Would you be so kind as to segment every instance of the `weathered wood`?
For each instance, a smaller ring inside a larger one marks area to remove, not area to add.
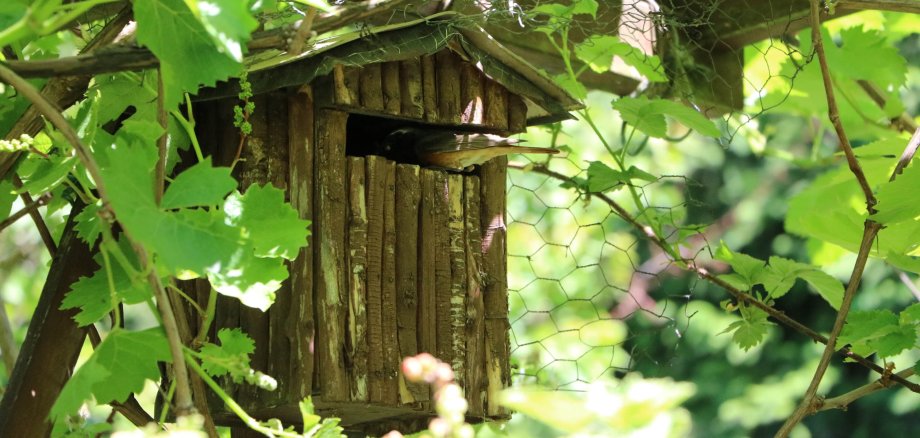
[[[317,315],[315,351],[317,356],[318,379],[324,401],[343,401],[348,399],[348,383],[342,352],[345,339],[345,319],[347,296],[346,288],[345,245],[345,235],[346,195],[344,190],[346,167],[345,153],[347,113],[331,110],[321,110],[316,113],[315,185],[314,190],[314,242],[314,291],[316,299]]]
[[[485,358],[487,394],[486,414],[490,416],[500,416],[507,415],[507,411],[499,406],[497,399],[499,392],[510,384],[510,374],[509,361],[510,349],[508,335],[509,326],[507,285],[505,205],[505,192],[507,157],[500,157],[486,163],[480,168],[482,241],[483,273],[483,293],[485,328]]]
[[[463,195],[464,191],[463,176],[459,174],[449,174],[448,179],[448,219],[449,253],[451,274],[449,306],[452,362],[450,362],[455,374],[455,379],[462,388],[466,379],[466,329],[466,312],[467,279],[466,258],[464,240],[464,210]]]
[[[300,249],[298,257],[290,263],[291,287],[291,295],[288,312],[285,337],[290,345],[290,380],[286,392],[290,401],[301,400],[312,393],[312,385],[314,369],[314,315],[313,258],[315,243],[315,228],[308,238],[308,247]],[[301,219],[313,220],[314,144],[314,133],[313,94],[310,86],[304,86],[288,97],[288,141],[290,165],[289,170],[290,201]]]
[[[421,59],[422,97],[425,121],[436,122],[440,120],[439,115],[438,98],[437,75],[435,59],[434,55],[424,55]]]
[[[349,182],[348,187],[349,200],[348,207],[348,231],[347,235],[348,249],[346,254],[349,276],[348,325],[346,351],[346,363],[350,371],[350,399],[357,401],[368,401],[368,354],[367,331],[367,280],[366,276],[368,219],[365,192],[367,188],[365,184],[365,159],[361,157],[348,157]]]
[[[437,301],[435,272],[436,262],[436,234],[435,229],[438,212],[435,206],[435,198],[437,197],[436,180],[437,171],[423,168],[420,172],[420,184],[421,196],[419,216],[418,249],[418,291],[419,297],[418,328],[419,352],[426,352],[437,355],[436,305]]]
[[[433,241],[435,245],[435,258],[436,318],[437,357],[447,363],[452,363],[453,358],[452,349],[452,327],[450,311],[451,307],[451,283],[452,279],[451,270],[450,243],[448,224],[449,205],[447,176],[446,172],[438,171],[435,175],[435,185],[434,208],[436,212]]]
[[[460,74],[461,88],[461,99],[460,103],[462,109],[461,122],[465,124],[479,125],[483,124],[484,104],[483,100],[484,90],[483,82],[485,78],[480,71],[471,64],[467,62],[462,62]]]
[[[359,104],[359,73],[357,67],[347,67],[340,64],[333,67],[333,96],[335,103],[348,106],[355,106]]]
[[[442,123],[459,124],[462,113],[461,104],[460,59],[451,51],[446,49],[436,54],[437,85],[440,120]]]
[[[418,166],[403,164],[396,164],[396,192],[395,196],[396,230],[395,252],[396,256],[396,294],[399,354],[399,358],[416,355],[419,351],[418,332],[418,253],[419,209],[421,198],[419,175],[420,170]],[[428,399],[428,390],[425,384],[407,382],[401,372],[399,375],[400,403],[407,404]]]
[[[527,107],[522,97],[509,93],[508,108],[508,128],[510,132],[515,133],[525,132],[527,127]]]
[[[464,388],[469,405],[468,415],[481,417],[484,413],[486,391],[483,379],[485,365],[484,354],[484,305],[482,291],[482,242],[480,206],[480,181],[478,176],[464,176],[464,218],[467,279],[466,334],[466,378]]]
[[[291,344],[287,334],[288,330],[287,324],[291,302],[291,287],[290,276],[276,293],[275,302],[264,317],[268,317],[268,333],[269,345],[265,356],[269,358],[265,372],[277,379],[278,385],[275,391],[261,394],[260,401],[275,404],[285,400],[290,380]],[[289,121],[286,95],[271,92],[268,97],[268,105],[264,109],[267,113],[267,139],[266,143],[269,183],[285,191],[285,195],[289,195],[289,154],[288,127]]]
[[[400,61],[400,81],[401,103],[401,112],[403,116],[421,119],[424,115],[424,110],[422,86],[422,78],[421,61],[417,58],[411,58],[411,59]]]
[[[363,66],[360,70],[360,83],[359,90],[361,105],[363,108],[374,111],[384,111],[384,103],[382,83],[382,71],[380,62]]]
[[[368,370],[369,374],[368,385],[369,401],[378,403],[384,401],[385,385],[383,372],[384,358],[384,351],[382,303],[384,225],[385,204],[386,164],[384,157],[368,156],[366,160],[367,178],[366,176],[368,216],[367,249],[367,310]]]
[[[396,233],[396,218],[395,205],[396,169],[395,162],[386,160],[384,168],[385,172],[384,196],[384,214],[381,301],[382,318],[381,322],[383,349],[382,378],[384,385],[383,402],[389,405],[394,406],[398,404],[398,389],[399,353],[397,331],[396,278],[396,257],[395,253]]]
[[[89,248],[78,238],[74,229],[75,220],[79,208],[75,207],[65,228],[56,254],[52,262],[35,311],[32,316],[24,342],[0,404],[0,430],[5,437],[39,437],[50,436],[52,423],[47,420],[50,410],[64,385],[70,377],[84,342],[86,330],[77,326],[73,319],[78,309],[60,310],[61,302],[73,283],[81,277],[90,276],[97,268]]]
[[[508,116],[507,91],[504,87],[493,80],[486,80],[484,85],[485,93],[485,106],[484,117],[485,125],[495,129],[504,130],[508,130]]]
[[[400,64],[397,62],[386,62],[381,65],[382,73],[383,102],[384,110],[387,114],[399,115],[401,111],[400,80]]]

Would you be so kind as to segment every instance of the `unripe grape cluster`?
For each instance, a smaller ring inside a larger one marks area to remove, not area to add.
[[[454,373],[450,366],[428,353],[422,353],[415,356],[405,358],[402,363],[402,372],[407,380],[414,383],[426,383],[432,386],[435,390],[434,398],[436,411],[438,416],[430,421],[427,434],[435,438],[472,438],[475,434],[473,427],[465,422],[465,415],[468,405],[461,388],[454,381]],[[384,438],[398,438],[403,436],[399,431],[391,431]]]

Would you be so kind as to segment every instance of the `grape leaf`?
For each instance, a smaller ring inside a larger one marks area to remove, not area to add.
[[[744,281],[750,286],[759,283],[758,276],[766,269],[766,262],[741,253],[732,252],[723,242],[717,250],[714,256],[716,260],[720,260],[729,263],[733,269],[740,277]]]
[[[133,332],[115,328],[99,345],[90,357],[66,383],[51,410],[51,418],[76,412],[84,402],[92,397],[101,404],[117,401],[124,402],[129,394],[142,391],[146,380],[157,380],[161,377],[157,362],[171,362],[171,357],[166,339],[161,329],[157,328]]]
[[[199,0],[193,3],[186,2],[189,5],[194,4],[197,8],[193,12],[208,33],[220,52],[231,55],[234,60],[242,63],[245,44],[250,40],[251,32],[257,28],[259,24],[252,16],[247,2],[235,0]]]
[[[101,267],[88,277],[82,277],[72,285],[62,302],[60,308],[65,309],[80,308],[74,319],[81,327],[91,324],[103,318],[120,303],[133,304],[142,302],[153,297],[144,278],[133,278],[125,271],[121,265],[113,260],[110,264],[111,269],[107,275],[103,257],[100,252],[94,257],[95,263]],[[122,252],[129,257],[135,255],[128,244],[119,242]],[[108,278],[111,274],[114,291],[110,290]],[[128,260],[136,267],[137,263],[133,260]]]
[[[204,26],[182,0],[135,0],[133,4],[134,17],[137,21],[137,41],[151,50],[160,62],[160,70],[163,76],[165,108],[176,108],[184,92],[195,94],[201,85],[213,86],[218,81],[240,72],[241,64],[229,53],[222,53],[216,46]]]
[[[238,328],[230,329],[223,328],[218,333],[220,345],[209,343],[204,344],[200,351],[202,360],[201,366],[211,376],[220,376],[230,373],[240,373],[240,370],[248,371],[250,367],[250,356],[255,350],[255,342]]]
[[[11,211],[12,205],[16,198],[16,194],[15,189],[9,180],[0,181],[0,220],[7,218]]]
[[[914,303],[906,308],[900,312],[899,317],[899,324],[904,325],[915,324],[920,323],[920,303]]]
[[[568,19],[575,15],[584,14],[590,15],[595,18],[598,7],[596,0],[573,0],[570,5],[565,5],[557,3],[552,3],[542,4],[532,9],[533,13],[546,14],[559,19]]]
[[[884,353],[887,357],[913,345],[913,339],[908,344],[905,332],[899,324],[898,317],[888,310],[854,311],[847,317],[847,321],[837,341],[837,349],[841,348],[845,345],[849,344],[854,352],[866,356],[878,351],[880,356]],[[915,327],[910,327],[910,331],[915,331]]]
[[[284,204],[284,191],[268,185],[251,185],[241,197],[237,191],[228,197],[224,205],[224,210],[229,224],[243,227],[253,243],[256,257],[281,257],[292,260],[297,256],[299,248],[306,245],[306,238],[310,233],[308,229],[309,221],[300,219],[298,213],[288,204]]]
[[[839,310],[844,293],[844,288],[840,281],[830,275],[819,269],[815,268],[816,269],[799,272],[798,276],[807,282],[817,291],[819,295],[827,301],[835,310]]]
[[[662,71],[660,58],[654,55],[647,56],[639,49],[622,41],[617,36],[603,35],[594,35],[581,43],[575,46],[575,55],[597,73],[603,73],[610,70],[614,55],[618,56],[626,63],[633,67],[651,82],[663,82],[668,80]]]
[[[894,356],[907,349],[914,347],[917,337],[917,328],[912,325],[910,326],[899,326],[885,335],[880,337],[876,340],[873,340],[870,344],[876,351],[880,358],[884,358]]]
[[[767,319],[767,313],[748,306],[742,306],[742,319],[732,323],[718,334],[729,333],[733,333],[732,338],[733,342],[745,351],[747,351],[762,342],[767,333],[768,328],[771,324]]]
[[[876,207],[878,212],[872,216],[878,222],[889,225],[899,222],[916,220],[920,215],[920,205],[917,201],[916,190],[920,185],[920,165],[914,164],[909,166],[893,181],[883,183],[877,190],[876,194],[878,202]]]
[[[554,81],[561,87],[567,91],[571,96],[579,100],[584,100],[587,96],[587,89],[581,82],[576,79],[573,79],[571,75],[564,73],[553,76]]]
[[[615,170],[603,163],[598,161],[593,161],[589,163],[588,174],[588,189],[593,192],[604,192],[620,186],[621,184],[628,183],[633,179],[638,179],[653,182],[659,180],[655,176],[635,166],[631,166],[627,170],[623,172]]]
[[[623,120],[641,132],[653,137],[662,138],[667,137],[667,127],[665,116],[669,116],[703,135],[718,137],[720,132],[713,122],[700,113],[677,102],[663,99],[650,99],[642,96],[637,98],[623,97],[612,103],[613,108],[619,111]]]
[[[212,206],[220,204],[226,195],[236,187],[237,183],[230,175],[230,168],[224,167],[212,167],[211,158],[207,157],[202,161],[185,170],[176,177],[166,190],[161,201],[161,208],[170,209],[198,206]]]
[[[91,247],[95,244],[102,232],[102,225],[97,214],[100,207],[98,203],[84,206],[76,217],[76,223],[74,227],[79,237]]]

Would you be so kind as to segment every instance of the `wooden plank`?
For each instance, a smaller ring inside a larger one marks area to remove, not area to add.
[[[398,373],[400,365],[397,331],[396,274],[396,257],[395,253],[396,231],[395,191],[396,167],[393,161],[385,160],[384,213],[381,302],[382,318],[381,322],[383,349],[382,377],[384,393],[382,399],[387,405],[396,406],[398,402]]]
[[[360,71],[359,79],[360,83],[359,90],[361,105],[363,108],[374,111],[384,111],[384,104],[382,82],[382,71],[380,62],[363,66]]]
[[[367,308],[368,374],[368,392],[370,401],[379,403],[384,401],[385,386],[383,373],[384,353],[382,302],[384,224],[385,200],[386,168],[385,158],[369,155],[366,160],[366,172],[368,219],[367,246]]]
[[[523,98],[517,95],[509,93],[508,110],[508,119],[509,131],[512,133],[518,133],[525,132],[527,127],[527,108]]]
[[[364,157],[348,157],[349,182],[348,187],[349,200],[348,207],[348,231],[347,235],[348,249],[346,256],[349,275],[348,324],[346,351],[346,363],[350,371],[350,399],[357,401],[368,401],[368,354],[367,331],[367,280],[366,276],[367,250],[367,208],[365,194],[366,189],[365,180],[366,169]]]
[[[451,355],[452,359],[450,363],[455,373],[455,379],[462,388],[466,379],[466,311],[467,278],[466,259],[464,240],[464,233],[463,176],[459,174],[449,174],[448,179],[448,220],[449,252],[451,275],[449,304]]]
[[[419,295],[418,286],[418,251],[419,209],[421,200],[419,166],[405,164],[396,164],[396,192],[395,196],[396,230],[395,252],[396,256],[396,294],[399,354],[399,358],[417,355],[419,351],[418,332]],[[425,384],[407,382],[401,372],[399,375],[400,403],[407,404],[428,399],[428,390]]]
[[[435,316],[437,329],[436,334],[437,357],[447,363],[452,363],[453,356],[452,351],[451,318],[450,314],[451,286],[452,277],[451,273],[450,242],[448,226],[449,207],[448,202],[447,174],[439,170],[435,175],[435,185],[434,208],[436,213],[434,225],[435,266],[436,311]]]
[[[433,355],[437,355],[436,338],[436,302],[437,304],[435,273],[436,260],[435,225],[437,213],[435,209],[436,187],[435,176],[438,172],[434,170],[422,168],[420,172],[420,188],[421,192],[420,201],[418,243],[418,291],[419,297],[418,328],[419,352],[427,352]]]
[[[268,326],[268,349],[266,356],[272,358],[266,362],[266,372],[277,380],[278,386],[275,391],[260,394],[260,401],[269,404],[276,404],[286,399],[285,395],[290,381],[291,357],[291,346],[287,323],[291,306],[291,285],[289,277],[277,292],[275,302],[267,312]],[[266,144],[268,172],[268,182],[284,191],[288,195],[289,180],[288,102],[286,96],[280,93],[271,93],[268,97],[267,107],[263,110],[267,113],[267,137]]]
[[[508,118],[507,91],[504,87],[493,80],[487,79],[484,86],[485,92],[485,102],[484,121],[486,126],[504,131],[508,129]]]
[[[291,297],[288,311],[286,336],[290,345],[290,381],[287,387],[288,401],[301,400],[312,393],[312,385],[314,370],[314,328],[313,257],[315,245],[315,227],[308,239],[307,247],[301,249],[296,259],[290,263],[291,287]],[[304,86],[288,96],[288,140],[290,164],[289,169],[290,201],[301,219],[313,220],[314,144],[314,105],[312,87]]]
[[[483,263],[483,292],[485,335],[485,350],[487,397],[486,414],[493,417],[507,415],[507,411],[499,406],[497,399],[499,392],[510,384],[510,375],[509,360],[510,350],[508,334],[509,326],[506,263],[505,191],[507,158],[501,156],[486,163],[480,168],[481,200],[482,251]]]
[[[345,149],[347,113],[333,110],[316,111],[316,131],[314,205],[314,233],[316,243],[314,247],[314,292],[316,299],[317,316],[316,331],[317,377],[324,401],[345,401],[348,397],[348,384],[343,355],[346,307],[345,236],[346,195],[344,190],[346,166]]]
[[[480,71],[471,64],[467,62],[462,62],[460,71],[461,89],[461,122],[465,124],[479,125],[483,124],[484,106],[483,98],[484,92],[484,87],[483,82],[485,78]]]
[[[423,103],[425,120],[431,122],[437,122],[440,120],[439,116],[438,97],[437,76],[435,58],[433,55],[426,55],[421,58],[422,98]]]
[[[383,101],[384,111],[389,114],[397,115],[401,114],[400,78],[400,64],[397,62],[384,62],[381,67],[382,71]]]
[[[358,68],[354,67],[347,67],[340,64],[333,67],[333,96],[335,103],[348,106],[355,106],[359,105],[359,75]]]
[[[480,181],[478,176],[464,176],[464,209],[467,280],[466,335],[466,378],[464,389],[469,405],[468,416],[483,417],[486,392],[483,383],[485,365],[484,354],[484,305],[482,291],[482,245],[480,203]]]
[[[437,85],[440,120],[442,123],[459,124],[461,120],[461,105],[460,60],[452,51],[444,49],[436,54]]]
[[[411,59],[400,61],[400,81],[401,103],[401,112],[403,116],[421,119],[424,115],[424,106],[423,102],[421,61],[417,58],[411,58]]]

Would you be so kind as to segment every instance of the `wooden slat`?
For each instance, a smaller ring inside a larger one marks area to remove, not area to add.
[[[383,256],[386,166],[385,158],[369,155],[366,160],[366,173],[368,220],[367,245],[367,317],[368,327],[367,331],[368,353],[368,392],[370,401],[379,403],[384,401],[385,386],[383,373],[384,357],[382,285],[383,281]]]
[[[425,120],[431,122],[437,122],[440,120],[439,115],[438,98],[437,75],[435,57],[432,55],[426,55],[421,58],[422,98],[423,103]]]
[[[315,333],[314,328],[313,260],[315,227],[308,239],[308,246],[301,249],[297,257],[290,265],[291,285],[291,296],[287,322],[287,337],[291,347],[290,363],[291,373],[287,392],[289,400],[301,400],[312,393],[314,362],[313,342]],[[301,219],[313,220],[314,140],[313,94],[310,86],[304,86],[289,96],[288,107],[288,122],[290,200],[292,207],[296,209]]]
[[[315,282],[314,289],[317,311],[316,364],[323,401],[343,401],[348,399],[348,385],[342,350],[345,340],[346,287],[345,256],[345,217],[346,213],[345,174],[346,170],[345,149],[345,140],[347,113],[331,110],[323,110],[316,113],[315,183],[314,208],[315,215],[314,230],[314,268]]]
[[[418,245],[420,193],[419,166],[405,164],[396,164],[396,191],[395,195],[396,231],[395,251],[396,257],[396,294],[399,354],[400,358],[417,355],[419,351],[418,330],[419,295],[418,290]],[[407,382],[401,372],[399,376],[400,403],[407,404],[428,399],[428,390],[425,384]]]
[[[419,218],[418,247],[418,284],[419,304],[418,330],[419,352],[428,352],[433,355],[437,355],[436,306],[437,301],[435,273],[436,261],[436,235],[435,228],[437,212],[435,208],[436,188],[436,177],[437,171],[423,168],[420,172],[420,182],[421,196]]]
[[[346,256],[349,278],[348,288],[349,292],[347,323],[346,363],[350,371],[350,399],[356,401],[368,401],[368,354],[367,331],[367,280],[366,276],[367,250],[367,215],[365,175],[366,175],[365,159],[361,157],[348,157],[349,182],[348,187],[349,200],[348,207],[348,232],[346,237],[348,248]]]
[[[448,179],[448,217],[449,253],[451,274],[449,306],[452,362],[450,362],[455,374],[455,379],[462,388],[466,379],[466,329],[466,309],[467,279],[466,258],[464,240],[464,233],[463,176],[459,174],[449,174]]]
[[[411,58],[411,59],[400,61],[400,81],[401,103],[401,112],[403,116],[421,119],[424,115],[424,110],[422,86],[422,78],[421,61],[417,58]]]
[[[460,124],[462,111],[461,106],[460,60],[451,50],[443,50],[436,54],[437,86],[440,121],[443,123]]]
[[[386,62],[381,65],[382,71],[383,101],[384,111],[389,114],[397,115],[401,113],[400,78],[400,64],[397,62]]]
[[[435,174],[435,185],[434,208],[436,212],[434,232],[435,255],[435,269],[436,309],[435,317],[437,329],[436,333],[437,357],[447,363],[452,363],[452,325],[450,312],[451,306],[451,272],[450,241],[448,225],[448,213],[449,215],[447,176],[445,172],[439,171]]]
[[[464,389],[469,405],[468,415],[481,417],[484,413],[486,391],[483,383],[485,363],[484,356],[484,305],[482,291],[482,246],[480,204],[480,181],[478,176],[464,176],[464,207],[466,259],[467,276],[466,339],[466,378]]]
[[[347,67],[340,64],[333,67],[333,96],[335,103],[343,105],[356,106],[359,104],[359,90],[358,69],[355,67]]]
[[[507,158],[501,157],[492,160],[483,165],[480,170],[481,198],[482,249],[484,279],[483,280],[483,293],[485,328],[485,350],[487,397],[486,414],[490,416],[504,416],[508,412],[499,406],[497,398],[499,392],[510,384],[508,321],[508,303],[506,269],[505,191]]]
[[[515,133],[520,133],[526,131],[527,125],[527,107],[522,97],[514,94],[509,94],[508,109],[508,123],[510,132]]]
[[[479,125],[483,124],[484,108],[483,96],[484,92],[483,82],[484,78],[481,72],[471,64],[466,62],[461,62],[461,102],[461,122],[465,124]]]
[[[485,105],[484,120],[486,125],[492,128],[503,130],[508,130],[508,118],[507,91],[503,86],[492,80],[486,80],[484,85],[485,93]]]
[[[395,207],[396,167],[393,161],[385,160],[384,211],[382,277],[381,282],[382,318],[381,322],[383,349],[382,377],[384,385],[383,402],[391,406],[396,406],[398,402],[398,389],[399,353],[397,331],[396,276],[396,257],[395,253],[396,237],[396,214]]]
[[[384,104],[382,82],[382,71],[380,62],[363,66],[360,71],[360,83],[359,90],[361,105],[364,109],[375,111],[384,111]]]
[[[276,301],[267,312],[268,324],[268,350],[265,355],[271,358],[267,363],[266,372],[278,380],[278,388],[274,391],[261,394],[260,401],[274,404],[284,400],[290,380],[291,358],[291,346],[287,323],[291,301],[291,285],[289,277],[276,293]],[[288,194],[289,179],[288,100],[282,93],[273,93],[269,95],[266,109],[268,126],[266,148],[269,153],[267,159],[269,182],[274,186],[283,190]]]

